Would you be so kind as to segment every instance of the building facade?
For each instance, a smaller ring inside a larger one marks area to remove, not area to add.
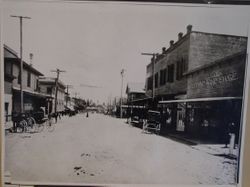
[[[219,137],[226,134],[229,123],[236,123],[238,130],[240,125],[241,102],[243,90],[247,41],[246,37],[219,34],[192,31],[192,26],[188,25],[186,34],[179,33],[177,42],[171,41],[168,49],[163,48],[162,54],[157,54],[156,56],[147,67],[146,88],[146,95],[152,95],[154,91],[154,99],[162,113],[164,117],[164,122],[169,132],[176,132],[190,135],[195,138],[204,138],[222,141]],[[232,115],[232,119],[226,120],[227,113]],[[229,108],[230,113],[226,112]]]
[[[40,92],[49,96],[47,98],[46,113],[53,113],[55,112],[55,108],[56,84],[56,78],[46,77],[41,77],[39,80],[39,82]],[[65,91],[66,87],[64,83],[59,80],[58,83],[57,101],[56,112],[63,112],[65,109]]]
[[[4,49],[5,76],[5,104],[6,114],[17,113],[21,113],[21,98],[20,87],[21,81],[20,60],[16,52],[7,46],[5,44]],[[44,75],[36,69],[30,64],[23,61],[23,72],[22,76],[23,88],[23,100],[24,112],[28,112],[38,110],[44,103],[46,96],[40,93],[39,90],[38,80],[40,76]]]

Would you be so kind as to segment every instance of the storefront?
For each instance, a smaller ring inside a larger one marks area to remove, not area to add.
[[[228,134],[233,132],[236,136],[236,141],[237,143],[241,122],[242,99],[244,83],[245,61],[245,53],[239,53],[220,60],[200,68],[187,72],[186,77],[188,82],[187,87],[187,95],[186,99],[166,100],[159,102],[158,106],[166,115],[166,120],[167,131],[182,134],[191,138],[198,140],[210,142],[224,143],[228,141]]]

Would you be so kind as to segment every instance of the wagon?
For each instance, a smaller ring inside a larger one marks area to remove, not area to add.
[[[161,113],[158,111],[149,110],[147,113],[147,116],[145,121],[144,119],[143,126],[143,132],[156,132],[154,133],[159,134],[161,129]]]

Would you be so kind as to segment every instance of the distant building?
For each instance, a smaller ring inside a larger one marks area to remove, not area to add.
[[[44,94],[48,95],[51,97],[47,97],[47,101],[46,110],[47,113],[54,113],[55,111],[55,103],[56,85],[56,78],[46,77],[41,77],[40,79],[39,77],[39,82],[40,92]],[[57,112],[61,112],[65,110],[65,89],[66,87],[64,83],[59,80],[58,83],[57,103]]]
[[[132,82],[127,84],[126,92],[127,96],[127,100],[128,102],[132,102],[139,99],[145,98],[145,83],[138,83]]]

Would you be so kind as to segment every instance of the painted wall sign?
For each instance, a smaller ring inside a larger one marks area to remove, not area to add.
[[[220,71],[216,72],[213,72],[209,75],[207,79],[204,79],[194,83],[193,84],[191,88],[196,89],[194,88],[207,87],[212,87],[216,86],[230,82],[235,81],[239,79],[239,77],[236,71],[231,72],[227,73],[223,73]]]

